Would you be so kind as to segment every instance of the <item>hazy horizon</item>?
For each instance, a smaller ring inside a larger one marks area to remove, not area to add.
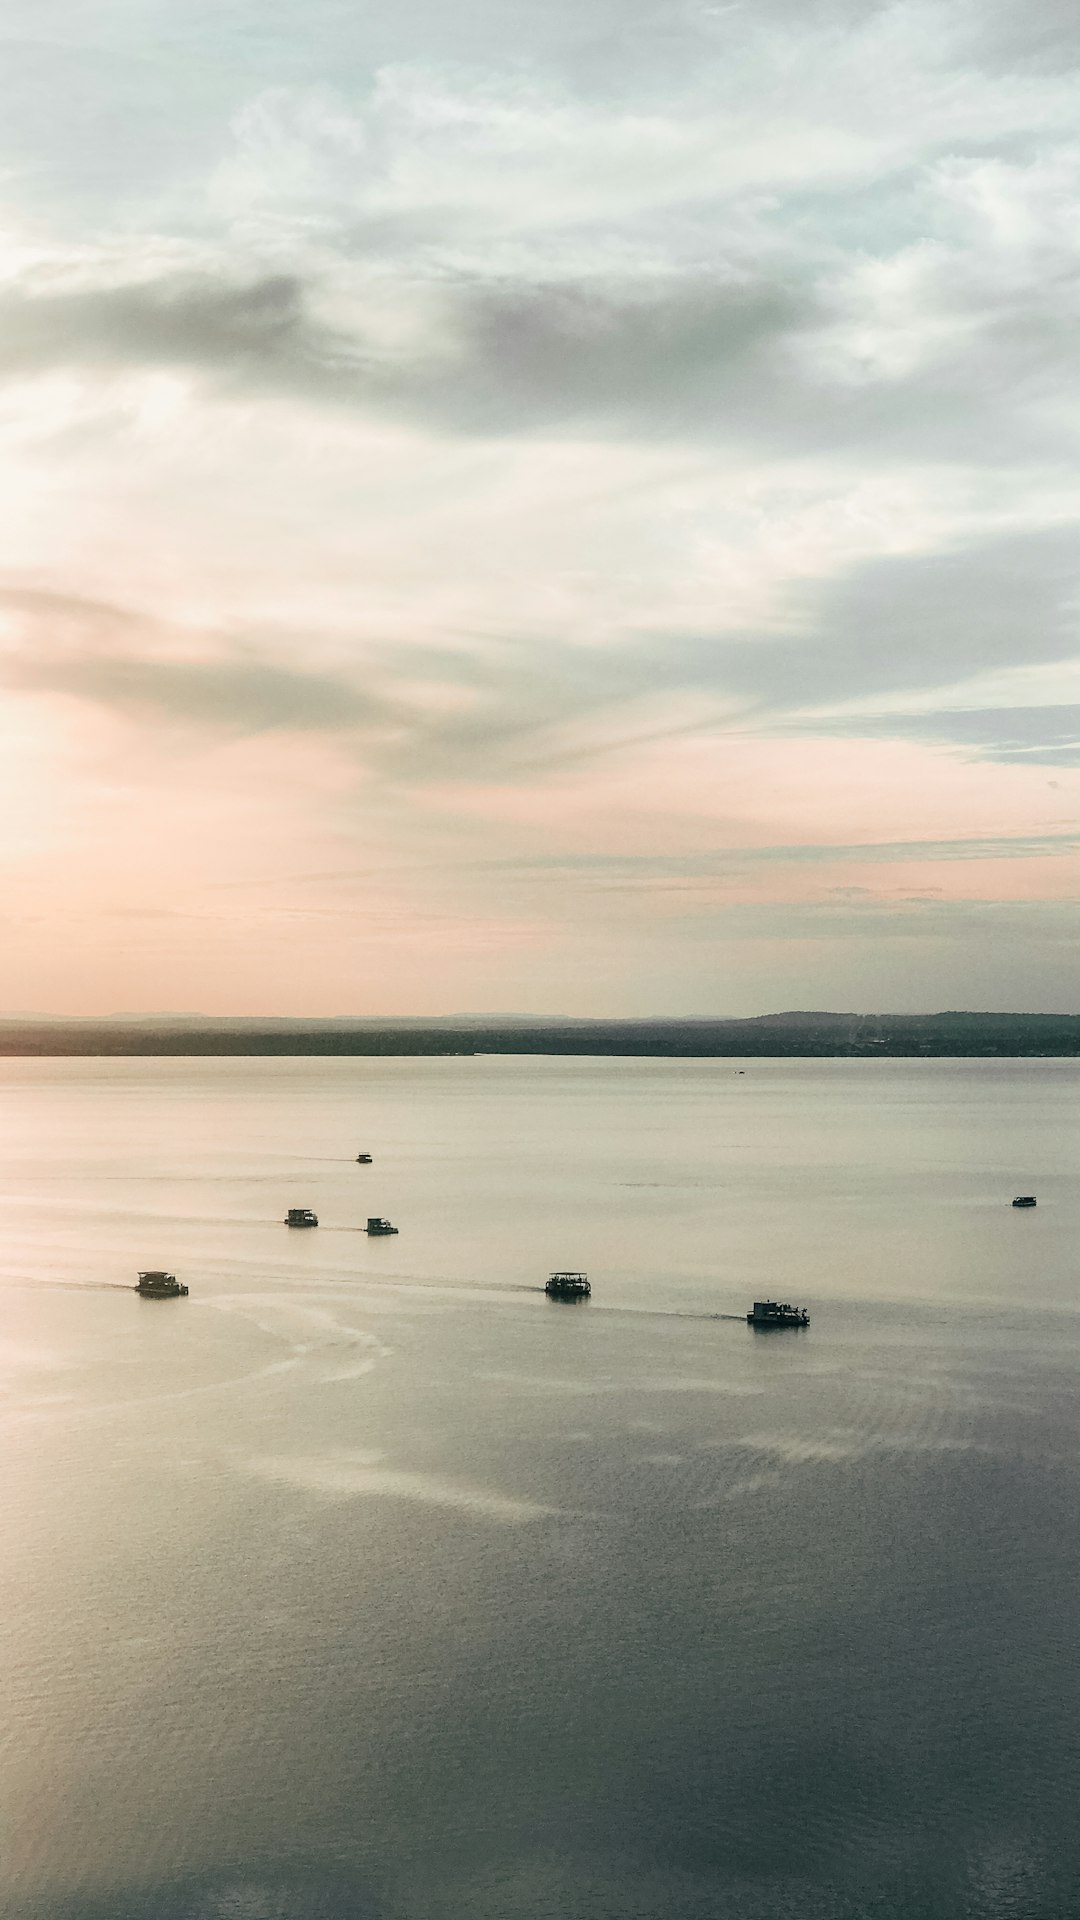
[[[1080,689],[1077,426],[1080,24],[1058,0],[1032,14],[1015,0],[705,4],[700,0],[465,0],[452,10],[405,0],[390,13],[327,0],[41,7],[11,0],[5,19],[0,397],[5,454],[0,569],[5,925],[0,1005],[74,1017],[169,1006],[268,1017],[284,1006],[392,1019],[494,1005],[570,1017],[745,1016],[792,1004],[1054,1008],[1073,999],[1080,885]]]
[[[108,1010],[90,1015],[27,1009],[0,1013],[0,1023],[38,1020],[49,1023],[93,1023],[171,1021],[220,1023],[249,1021],[327,1024],[344,1023],[390,1025],[396,1024],[517,1023],[536,1025],[564,1022],[586,1024],[721,1024],[739,1022],[820,1019],[929,1019],[955,1017],[1015,1019],[1042,1018],[1080,1019],[1080,1010],[1075,1006],[1041,1009],[950,1007],[899,1010],[893,1007],[835,1008],[769,1008],[746,1014],[711,1011],[676,1014],[662,1009],[643,1014],[573,1014],[560,1010],[529,1013],[500,1010],[455,1010],[439,1014],[367,1014],[338,1011],[324,1014],[282,1011],[254,1014],[232,1011],[214,1014],[201,1009]]]

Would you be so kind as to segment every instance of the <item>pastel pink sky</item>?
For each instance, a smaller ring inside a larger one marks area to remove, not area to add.
[[[39,114],[16,112],[0,139],[6,181],[0,261],[0,837],[4,907],[0,1010],[49,1012],[741,1014],[786,1007],[1072,1009],[1080,892],[1080,671],[1076,448],[1080,30],[1063,14],[1028,44],[1021,10],[847,4],[668,11],[629,0],[602,54],[569,4],[446,13],[412,0],[379,27],[318,0],[259,38],[207,7],[167,0],[156,22],[60,0],[49,29],[19,0],[9,29]],[[155,95],[168,41],[171,91]]]

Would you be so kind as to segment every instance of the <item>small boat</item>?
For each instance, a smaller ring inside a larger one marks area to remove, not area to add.
[[[368,1217],[366,1230],[369,1235],[376,1236],[396,1235],[400,1230],[387,1219],[382,1217],[373,1216]]]
[[[319,1225],[318,1217],[310,1208],[290,1208],[285,1218],[285,1224],[291,1228],[313,1228]]]
[[[174,1298],[188,1296],[188,1285],[179,1282],[174,1274],[161,1270],[147,1270],[139,1273],[135,1291],[143,1297],[154,1298]]]
[[[1032,1208],[1036,1206],[1037,1202],[1036,1196],[1032,1195],[1018,1195],[1013,1199],[1012,1204],[1014,1208]]]
[[[747,1323],[756,1328],[767,1328],[805,1326],[809,1324],[809,1315],[805,1309],[795,1307],[787,1303],[777,1303],[773,1301],[755,1301],[752,1309],[746,1316]]]
[[[361,1152],[356,1157],[356,1164],[372,1164],[372,1154]]]
[[[584,1273],[575,1271],[557,1271],[551,1273],[545,1285],[545,1293],[551,1298],[562,1300],[580,1300],[591,1297],[591,1288],[588,1278]]]

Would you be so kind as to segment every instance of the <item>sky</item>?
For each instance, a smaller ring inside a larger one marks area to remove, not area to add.
[[[0,34],[5,101],[0,133],[0,1010],[69,1013],[739,1015],[783,1008],[1075,1010],[1080,887],[1080,380],[1080,12],[1070,0],[734,0],[78,0],[6,0]]]

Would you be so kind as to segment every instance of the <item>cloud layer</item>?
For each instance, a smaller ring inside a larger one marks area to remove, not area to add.
[[[758,1011],[772,1004],[1071,1004],[1061,936],[1076,908],[1080,708],[1076,518],[1080,36],[1072,11],[958,4],[564,5],[408,2],[380,19],[332,6],[123,8],[53,8],[47,28],[18,0],[4,32],[20,84],[3,137],[7,184],[0,268],[0,665],[10,829],[4,867],[15,926],[0,992],[13,1007],[422,1012],[479,1006],[575,1012]]]

